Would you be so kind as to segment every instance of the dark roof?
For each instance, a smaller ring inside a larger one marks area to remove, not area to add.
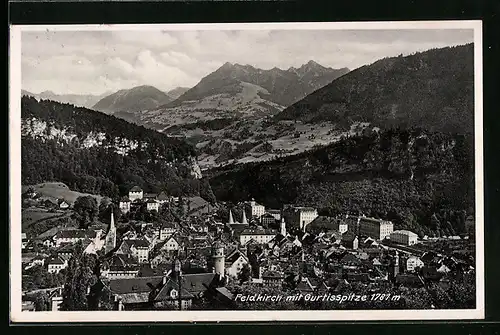
[[[276,230],[270,229],[253,229],[247,228],[241,232],[241,235],[276,235],[278,232]]]
[[[82,230],[61,230],[56,234],[56,238],[82,238],[82,239],[86,237],[86,231]]]
[[[163,282],[163,276],[155,276],[153,277],[141,277],[122,279],[109,279],[109,287],[112,292],[116,294],[138,293],[145,292],[150,292],[152,288],[151,286],[156,287]]]
[[[133,246],[137,248],[149,248],[149,244],[150,245],[148,241],[144,239],[131,239],[127,240],[124,240],[124,242],[128,244],[131,248]]]
[[[129,196],[123,196],[122,198],[121,196],[120,202],[128,202],[132,201],[127,197]]]
[[[64,264],[64,262],[61,258],[57,257],[53,258],[51,258],[48,262],[48,264],[56,264],[60,265]]]
[[[139,192],[143,191],[139,186],[135,186],[131,188],[129,192]]]
[[[243,256],[245,258],[243,254],[238,250],[235,250],[237,251],[231,253],[228,257],[226,257],[225,261],[228,265],[233,263],[241,256]]]
[[[158,193],[157,199],[160,200],[169,200],[170,198],[163,190],[159,195]]]
[[[176,280],[173,280],[169,278],[166,284],[161,288],[160,292],[156,295],[155,300],[158,301],[175,299],[179,299],[177,297],[173,298],[169,295],[173,288],[174,289],[179,292],[179,288]],[[183,284],[181,284],[182,288],[181,294],[181,298],[187,299],[195,297],[192,294],[185,289]]]
[[[209,286],[213,282],[217,275],[213,273],[199,273],[197,274],[187,274],[182,276],[182,284],[183,288],[193,294],[198,294],[198,293],[206,291],[206,286]]]
[[[262,278],[275,279],[279,279],[284,278],[284,277],[281,273],[277,271],[267,270],[262,274]]]

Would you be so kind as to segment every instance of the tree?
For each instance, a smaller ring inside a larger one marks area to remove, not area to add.
[[[96,218],[98,213],[98,209],[97,202],[95,198],[91,196],[81,196],[76,199],[74,205],[74,209],[80,228],[86,229],[90,224],[94,222]]]
[[[238,273],[238,278],[241,284],[248,281],[251,277],[251,269],[249,265],[248,264],[244,264],[239,274]]]
[[[82,311],[88,309],[88,303],[87,299],[88,289],[97,282],[98,279],[96,274],[98,265],[96,256],[95,255],[83,253],[83,247],[80,241],[76,246],[72,256],[69,261],[67,269],[63,294],[63,300],[61,304],[61,311]]]
[[[50,310],[50,300],[46,292],[40,292],[35,295],[34,302],[35,311],[46,311]]]

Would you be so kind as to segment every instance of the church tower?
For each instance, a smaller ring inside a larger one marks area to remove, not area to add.
[[[283,217],[281,217],[280,228],[280,234],[284,236],[286,236],[286,225],[285,221]]]
[[[232,212],[233,211],[229,210],[229,223],[227,224],[231,225],[234,224],[234,220],[233,217]]]
[[[214,268],[214,273],[218,274],[220,277],[224,277],[225,271],[225,261],[224,250],[224,246],[220,241],[216,241],[212,246],[212,250],[211,252],[213,260]]]
[[[115,249],[116,245],[116,228],[114,222],[114,212],[112,207],[111,210],[111,220],[108,232],[106,236],[105,243],[105,252],[106,254]]]

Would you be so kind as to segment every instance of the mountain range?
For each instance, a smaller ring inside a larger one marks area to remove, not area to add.
[[[182,93],[182,89],[176,89],[175,93],[180,94],[177,99],[170,101],[165,98],[165,103],[154,109],[151,104],[138,108],[129,106],[134,102],[129,102],[117,108],[113,108],[117,117],[158,130],[162,130],[172,125],[190,123],[221,118],[258,118],[276,114],[287,106],[349,71],[347,68],[335,69],[324,67],[311,61],[299,68],[262,70],[248,65],[226,63],[216,70],[200,80],[198,84]],[[104,108],[104,104],[100,102],[94,108],[103,111],[110,108]],[[115,96],[113,95],[102,100],[115,101]],[[135,96],[134,101],[141,101],[143,96]],[[116,95],[123,96],[124,92],[117,92]],[[174,96],[174,91],[167,95]],[[153,99],[157,101],[162,99]]]
[[[35,94],[25,90],[22,90],[21,95],[31,96],[37,99],[49,100],[56,101],[63,103],[67,103],[82,107],[90,108],[94,106],[97,102],[111,93],[107,92],[100,95],[82,94],[57,94],[51,91],[44,91],[38,94]]]

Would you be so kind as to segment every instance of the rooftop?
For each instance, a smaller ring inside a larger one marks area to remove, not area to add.
[[[142,188],[139,187],[139,186],[135,186],[131,188],[129,192],[143,192]]]

